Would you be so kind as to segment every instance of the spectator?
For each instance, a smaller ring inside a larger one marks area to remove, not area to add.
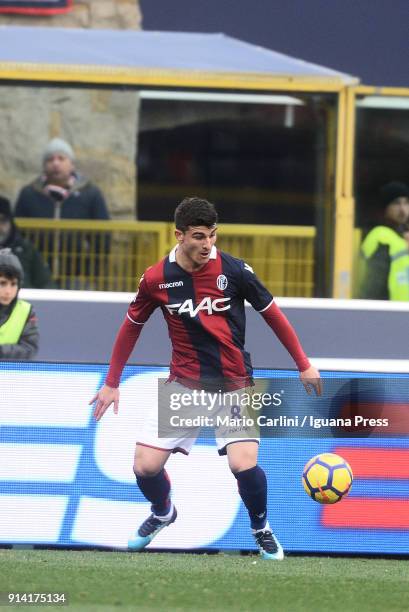
[[[100,190],[86,178],[77,173],[74,164],[75,159],[72,147],[62,139],[56,138],[48,143],[43,155],[43,174],[35,179],[32,183],[24,187],[19,194],[16,205],[15,216],[20,217],[79,219],[109,219],[106,203]]]
[[[56,138],[48,143],[43,155],[43,174],[21,190],[17,200],[15,213],[16,217],[97,220],[107,220],[109,216],[105,200],[99,188],[86,178],[78,173],[75,168],[75,157],[72,147],[62,139]],[[109,238],[101,239],[97,236],[92,243],[89,234],[71,231],[65,234],[61,231],[54,231],[54,240],[47,240],[43,234],[40,244],[40,250],[45,254],[47,245],[47,258],[55,279],[59,280],[59,286],[63,288],[82,288],[90,286],[89,277],[97,277],[101,268],[101,263],[109,250]],[[89,257],[91,250],[94,257]],[[82,277],[79,281],[74,277]]]
[[[51,277],[51,273],[49,268],[33,244],[27,240],[21,235],[16,226],[12,215],[10,202],[5,198],[0,196],[0,249],[9,248],[19,259],[24,272],[24,282],[23,286],[27,288],[49,288],[54,286]]]
[[[18,293],[24,277],[22,266],[18,258],[8,249],[1,249],[0,254],[0,360],[25,360],[32,359],[38,351],[38,345],[39,337],[36,317],[32,307],[29,303],[18,298]]]
[[[409,301],[409,250],[408,246],[409,214],[409,187],[401,182],[394,181],[383,186],[380,193],[383,210],[383,223],[370,231],[363,241],[361,248],[363,263],[360,297],[368,299],[379,299],[401,301]]]

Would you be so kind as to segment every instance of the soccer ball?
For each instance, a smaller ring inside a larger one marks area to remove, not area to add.
[[[351,468],[347,462],[337,454],[331,453],[323,453],[314,457],[308,461],[303,470],[302,481],[305,490],[310,497],[315,501],[325,504],[332,504],[338,502],[346,496],[350,490],[353,480],[353,476]]]

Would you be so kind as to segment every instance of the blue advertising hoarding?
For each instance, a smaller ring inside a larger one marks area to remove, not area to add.
[[[132,468],[135,440],[148,412],[156,407],[158,378],[166,376],[167,368],[127,366],[122,379],[119,416],[109,411],[99,423],[94,422],[89,401],[103,382],[108,367],[100,365],[31,363],[27,364],[0,363],[0,544],[20,543],[67,546],[95,546],[125,548],[128,538],[149,512],[149,505],[136,486]],[[292,395],[286,406],[292,415],[308,414],[315,418],[332,413],[335,399],[338,412],[347,414],[356,390],[348,394],[348,402],[343,403],[343,380],[346,385],[360,385],[356,401],[367,403],[367,409],[396,420],[391,435],[380,435],[373,429],[358,435],[345,432],[341,435],[314,427],[302,436],[288,430],[278,436],[263,436],[258,463],[266,470],[269,487],[268,507],[270,523],[286,551],[336,553],[409,554],[409,441],[407,424],[409,376],[324,373],[324,394],[321,399],[306,395],[294,372],[256,370],[255,375],[271,381],[271,391],[282,385],[285,378],[292,383]],[[249,528],[247,513],[238,495],[236,482],[229,470],[226,458],[218,456],[214,437],[205,435],[197,440],[189,457],[172,455],[167,465],[179,517],[175,524],[160,533],[150,547],[165,549],[253,549],[254,545]],[[312,456],[327,451],[341,455],[350,463],[355,478],[349,497],[334,505],[321,505],[312,501],[304,492],[301,482],[303,467]]]

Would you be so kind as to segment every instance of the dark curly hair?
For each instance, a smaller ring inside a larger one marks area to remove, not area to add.
[[[216,224],[218,220],[217,212],[213,204],[204,199],[196,197],[186,197],[176,208],[174,217],[176,228],[181,231],[185,232],[189,227],[196,226],[204,226],[210,228]]]

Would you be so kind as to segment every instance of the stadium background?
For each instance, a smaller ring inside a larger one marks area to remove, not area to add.
[[[7,411],[3,410],[1,423],[2,480],[1,484],[3,543],[122,545],[124,534],[117,539],[109,534],[94,533],[91,523],[77,521],[83,496],[87,498],[82,509],[85,516],[95,516],[92,512],[110,513],[112,500],[132,517],[135,509],[129,497],[138,494],[128,478],[118,487],[113,463],[98,472],[103,450],[96,450],[97,428],[91,421],[86,402],[102,379],[100,366],[75,365],[75,361],[106,361],[108,348],[104,345],[104,357],[84,356],[85,345],[95,350],[98,336],[105,334],[104,342],[112,341],[112,332],[106,329],[106,310],[102,315],[102,320],[87,328],[88,336],[77,324],[84,320],[69,301],[67,305],[40,300],[36,303],[44,331],[43,352],[57,350],[58,355],[50,358],[63,364],[43,364],[0,368],[6,383],[2,387],[2,403],[5,408],[17,408],[15,397],[29,388],[44,412],[40,412],[23,400],[24,410],[16,411],[7,423]],[[371,440],[347,442],[353,468],[356,446],[362,457],[372,456],[377,464],[368,471],[357,472],[357,482],[353,495],[371,498],[364,502],[366,509],[374,502],[373,523],[355,524],[345,502],[336,508],[338,525],[331,524],[330,511],[312,503],[302,490],[299,480],[302,466],[310,456],[321,450],[342,450],[345,440],[335,446],[322,441],[282,441],[276,445],[267,440],[261,458],[268,471],[271,486],[271,503],[278,516],[285,516],[289,491],[294,493],[293,517],[302,517],[302,531],[288,530],[280,518],[277,530],[287,548],[294,551],[310,550],[300,538],[314,540],[314,551],[363,552],[408,553],[407,495],[408,453],[406,440],[398,438],[381,444]],[[401,17],[407,3],[396,2],[385,18],[383,3],[376,3],[369,18],[366,10],[360,11],[357,19],[356,4],[333,4],[330,23],[321,29],[328,34],[317,39],[312,32],[317,20],[327,14],[323,5],[315,4],[320,11],[307,21],[306,39],[301,39],[299,27],[291,36],[289,26],[300,22],[292,17],[291,9],[302,15],[301,3],[290,7],[283,16],[289,28],[278,27],[273,39],[281,42],[278,49],[359,76],[369,85],[407,86],[407,75],[402,73],[404,53],[399,45],[407,37],[399,34],[406,20]],[[319,358],[404,360],[407,345],[405,313],[386,308],[379,311],[369,310],[360,321],[367,324],[367,335],[359,348],[355,330],[350,328],[349,345],[344,332],[355,315],[338,305],[335,315],[338,321],[328,319],[328,311],[318,309],[314,320],[310,319],[311,307],[299,302],[296,326],[305,326],[301,331],[302,339],[308,349],[314,344],[317,328],[323,345],[314,354]],[[226,516],[218,534],[212,533],[205,542],[186,539],[177,541],[178,547],[193,546],[238,547],[238,530],[244,548],[252,545],[244,537],[244,512],[233,492],[226,496]],[[256,348],[256,363],[260,366],[288,367],[287,361],[280,352],[274,358],[258,357]],[[163,15],[158,7],[156,16],[146,8],[145,27],[161,28],[159,17]],[[396,522],[389,523],[385,518],[386,499],[395,510]],[[75,330],[69,340],[55,332],[63,319],[66,329]],[[260,44],[261,28],[254,28],[243,37]],[[250,315],[250,333],[256,342],[261,329]],[[289,45],[289,41],[305,46],[308,41],[317,45],[304,53]],[[344,27],[338,44],[334,46],[333,22]],[[62,452],[58,464],[62,471],[54,473],[52,463],[56,449]],[[382,331],[376,347],[371,343],[370,334],[374,328]],[[38,452],[37,468],[26,456],[34,450]],[[43,520],[36,523],[31,520],[35,506]],[[163,354],[163,329],[156,348]],[[98,100],[98,110],[107,103],[103,96],[95,96]],[[22,170],[28,175],[36,165],[33,161]],[[151,363],[163,365],[164,359],[155,359],[155,346]],[[208,444],[198,446],[198,463],[200,452],[207,453]],[[65,128],[56,118],[51,130]],[[24,503],[17,522],[15,518],[19,507],[16,500]],[[186,21],[179,29],[197,29]],[[282,488],[283,473],[288,489],[284,496]],[[374,49],[381,52],[379,61],[374,61]],[[185,17],[190,15],[189,9],[181,3]],[[362,44],[369,32],[372,44]],[[176,546],[170,533],[168,547]],[[263,19],[264,23],[275,24],[275,19]],[[348,36],[348,56],[345,55],[345,42]],[[235,15],[244,16],[247,12],[236,10]],[[335,329],[340,336],[329,338]],[[390,471],[381,470],[382,465],[390,466]],[[49,311],[57,315],[46,320]],[[58,409],[65,395],[66,405]],[[190,484],[188,493],[192,494],[194,483]],[[107,428],[111,420],[107,420],[102,427]],[[64,421],[70,413],[73,420]],[[63,470],[66,481],[60,481]],[[93,497],[101,504],[93,505]],[[358,70],[358,58],[363,68]],[[398,369],[403,365],[392,362]],[[74,400],[70,395],[74,387]]]

